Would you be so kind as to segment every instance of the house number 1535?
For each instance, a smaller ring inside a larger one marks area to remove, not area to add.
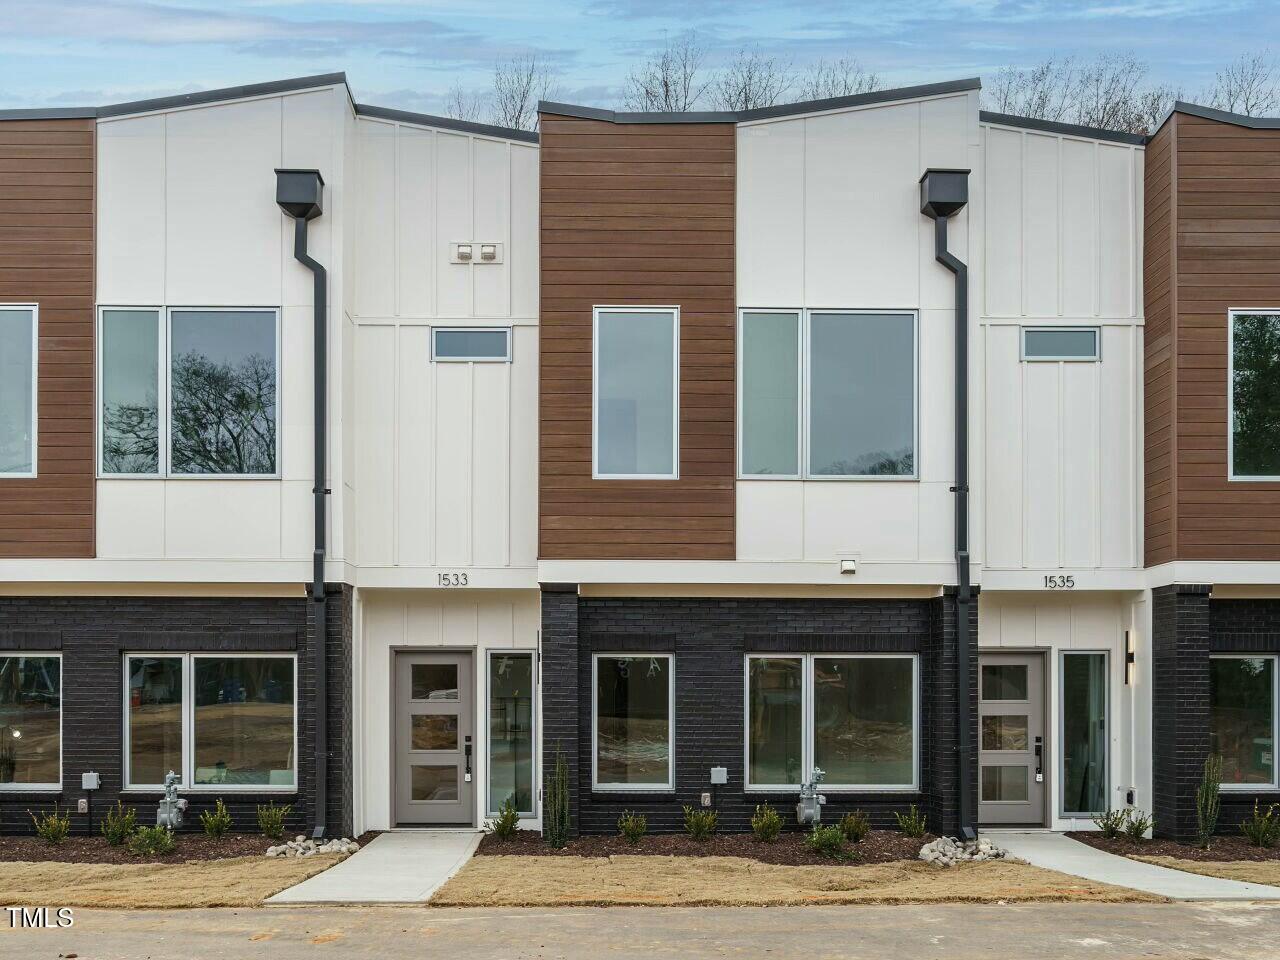
[[[467,573],[446,573],[437,573],[437,581],[439,586],[446,587],[468,586],[468,577]]]
[[[1044,587],[1050,589],[1073,589],[1075,586],[1075,581],[1073,576],[1065,575],[1044,575]]]

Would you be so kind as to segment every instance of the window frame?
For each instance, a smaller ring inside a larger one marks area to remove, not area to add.
[[[296,652],[278,651],[206,651],[126,650],[121,655],[123,697],[122,750],[122,791],[154,792],[163,790],[163,785],[132,782],[130,726],[130,679],[129,662],[131,658],[178,659],[182,662],[181,707],[181,763],[179,792],[197,794],[251,795],[260,794],[295,794],[299,792],[299,729],[300,693],[298,683],[298,657]],[[291,751],[293,784],[195,784],[195,711],[194,692],[195,662],[199,659],[287,659],[292,663],[293,685],[293,741]]]
[[[38,477],[39,432],[39,409],[38,405],[39,385],[39,303],[20,303],[2,302],[0,306],[0,312],[31,312],[32,351],[31,364],[31,469],[27,471],[0,471],[0,479],[30,479]]]
[[[1234,427],[1235,417],[1234,394],[1234,346],[1235,322],[1237,315],[1262,315],[1274,317],[1280,324],[1280,307],[1229,307],[1227,313],[1227,335],[1226,412],[1227,469],[1227,482],[1280,482],[1280,474],[1266,475],[1239,475],[1235,472],[1234,457]]]
[[[592,653],[590,690],[591,704],[591,783],[593,791],[614,793],[657,792],[671,792],[675,790],[676,740],[676,720],[675,653],[666,651],[605,651]],[[666,659],[668,664],[668,778],[666,783],[633,784],[600,782],[598,775],[598,664],[601,659],[659,659]]]
[[[65,691],[65,663],[61,650],[7,650],[0,653],[0,658],[50,658],[59,660],[59,712],[58,743],[59,747],[58,782],[53,782],[0,784],[0,795],[14,793],[41,793],[62,792],[65,775],[65,711],[64,707]]]
[[[481,326],[434,326],[430,328],[430,360],[434,363],[511,363],[513,354],[512,341],[512,329],[508,326]],[[436,336],[438,332],[458,332],[462,333],[479,332],[504,332],[506,349],[504,356],[455,356],[441,357],[436,354]]]
[[[1280,731],[1280,655],[1273,653],[1243,652],[1211,653],[1208,660],[1223,659],[1267,659],[1272,661],[1272,702],[1271,706],[1272,746],[1272,778],[1270,783],[1220,783],[1220,789],[1224,792],[1247,793],[1260,793],[1280,791],[1280,763],[1277,763],[1276,748]]]
[[[1023,325],[1019,327],[1019,340],[1020,362],[1041,363],[1066,362],[1093,363],[1102,361],[1102,326],[1082,325],[1042,325]],[[1026,335],[1028,333],[1048,332],[1090,332],[1094,334],[1094,351],[1092,356],[1068,356],[1028,355],[1026,348]]]
[[[912,760],[913,778],[910,784],[848,784],[824,781],[820,789],[825,792],[852,794],[885,794],[919,793],[921,781],[921,736],[922,714],[920,657],[918,653],[868,652],[809,652],[756,651],[745,654],[743,676],[743,750],[744,790],[748,793],[768,793],[793,794],[799,791],[801,784],[755,784],[750,779],[750,668],[752,659],[800,660],[802,664],[801,729],[802,782],[812,777],[816,747],[814,736],[814,661],[818,659],[859,660],[884,659],[910,660],[912,665]]]
[[[836,482],[920,482],[920,312],[919,308],[759,307],[739,307],[737,324],[736,403],[737,480],[752,480]],[[812,337],[812,318],[814,314],[864,315],[875,316],[910,316],[912,323],[912,473],[899,475],[853,474],[842,475],[814,474],[810,468]],[[798,358],[799,368],[797,408],[798,474],[745,474],[742,463],[744,419],[743,404],[744,315],[758,313],[793,314],[798,316]]]
[[[591,414],[592,480],[680,480],[680,392],[681,388],[680,353],[681,319],[679,305],[652,305],[636,306],[621,304],[598,304],[592,306],[592,365]],[[599,467],[599,434],[598,411],[600,374],[599,365],[599,321],[601,313],[634,313],[671,314],[673,323],[672,352],[673,376],[673,397],[672,472],[668,474],[635,474],[601,473]]]
[[[98,305],[95,327],[95,419],[96,475],[98,479],[165,479],[167,469],[169,415],[168,417],[167,334],[168,323],[164,321],[164,307],[152,305]],[[157,471],[153,473],[122,473],[106,472],[103,464],[105,437],[105,428],[103,402],[104,370],[103,366],[104,324],[106,312],[151,312],[156,314],[157,338],[157,354],[158,460]]]
[[[499,816],[499,811],[491,806],[492,794],[493,748],[489,727],[492,705],[493,660],[498,657],[525,656],[531,659],[532,697],[530,721],[531,725],[530,738],[532,746],[531,769],[531,797],[533,810],[516,810],[521,819],[533,819],[537,817],[540,795],[540,774],[539,673],[540,665],[538,652],[531,648],[489,649],[485,660],[485,735],[486,755],[485,759],[486,781],[484,785],[484,802],[488,817]]]

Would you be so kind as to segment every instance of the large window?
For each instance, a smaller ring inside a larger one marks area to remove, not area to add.
[[[674,660],[670,654],[645,654],[641,655],[596,655],[593,659],[593,785],[601,789],[669,789],[673,787],[674,695]]]
[[[811,777],[814,766],[825,772],[824,789],[911,790],[918,788],[919,718],[917,659],[913,656],[886,655],[749,655],[747,661],[746,769],[748,789],[794,789]]]
[[[30,477],[36,474],[36,441],[37,425],[36,404],[37,386],[37,307],[33,305],[0,305],[0,477]]]
[[[534,658],[531,652],[491,652],[489,659],[489,813],[497,813],[509,799],[519,812],[528,816],[534,816],[535,750],[534,727]]]
[[[296,783],[296,661],[294,655],[162,654],[134,654],[125,657],[126,712],[125,727],[126,784],[131,787],[158,787],[170,769],[179,774],[183,786],[224,790],[294,790]]]
[[[917,439],[916,314],[908,312],[870,312],[835,310],[783,311],[743,310],[741,316],[739,397],[740,401],[740,474],[745,477],[833,479],[847,478],[910,479],[917,475],[916,453]]]
[[[17,655],[0,656],[0,789],[61,789],[61,661],[58,655]]]
[[[103,475],[153,476],[278,476],[278,315],[275,310],[253,309],[104,308],[101,312],[99,341],[100,423],[100,470]]]
[[[1276,787],[1277,783],[1274,752],[1276,739],[1276,658],[1269,656],[1215,656],[1210,659],[1210,751],[1223,759],[1222,782],[1224,788],[1251,789]]]
[[[594,312],[593,441],[593,475],[599,478],[674,479],[678,474],[678,358],[679,316],[677,308],[597,307]]]
[[[1230,478],[1237,480],[1280,480],[1280,311],[1231,311],[1229,318],[1230,403],[1228,433]]]

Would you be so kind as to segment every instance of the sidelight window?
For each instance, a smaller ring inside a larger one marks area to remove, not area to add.
[[[593,657],[593,785],[599,789],[671,789],[673,785],[674,722],[674,658],[671,654],[603,655]]]
[[[1228,320],[1229,391],[1228,458],[1229,477],[1233,480],[1280,480],[1280,372],[1280,311],[1272,310],[1231,311]]]
[[[0,477],[32,477],[36,475],[38,325],[37,306],[0,304]]]
[[[593,476],[600,478],[635,479],[675,479],[678,475],[679,363],[679,308],[597,307],[594,312],[593,351]]]
[[[496,814],[509,799],[522,815],[534,816],[535,751],[534,726],[534,658],[532,652],[491,652],[489,659],[489,813]]]

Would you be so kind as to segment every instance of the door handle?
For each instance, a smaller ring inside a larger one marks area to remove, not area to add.
[[[465,739],[464,753],[465,759],[465,769],[464,774],[466,783],[472,781],[472,755],[473,749],[471,737],[467,736]]]
[[[1036,767],[1035,778],[1037,783],[1043,782],[1043,742],[1042,737],[1037,736],[1035,739],[1034,754],[1035,752]]]

